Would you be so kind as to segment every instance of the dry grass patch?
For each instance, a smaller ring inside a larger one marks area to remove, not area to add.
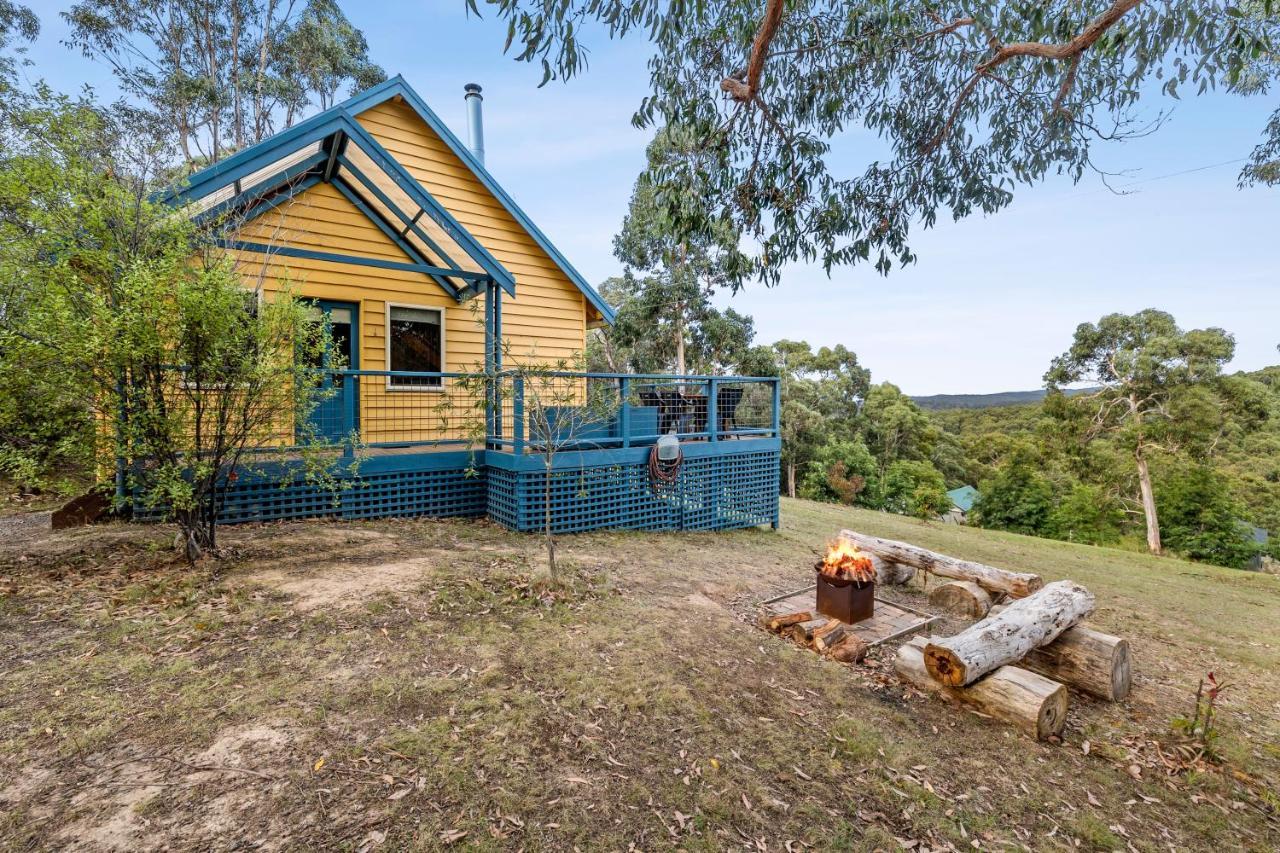
[[[568,583],[552,588],[536,575],[538,541],[479,522],[306,523],[226,529],[227,560],[193,573],[171,559],[163,528],[116,527],[37,537],[2,551],[0,615],[0,847],[27,848],[84,839],[95,849],[204,849],[246,843],[273,849],[436,849],[450,844],[477,849],[726,849],[890,849],[918,841],[917,849],[1274,849],[1280,756],[1274,750],[1280,693],[1266,674],[1280,668],[1276,579],[787,501],[784,530],[682,535],[594,534],[564,539]],[[883,656],[852,670],[793,647],[749,625],[753,601],[807,583],[813,552],[840,526],[1085,583],[1099,595],[1101,625],[1133,638],[1138,677],[1133,701],[1112,707],[1076,698],[1064,746],[1034,745],[1003,727],[902,689]],[[1190,775],[1164,773],[1150,747],[1171,737],[1168,721],[1190,697],[1196,675],[1213,666],[1241,685],[1222,702],[1223,764]]]

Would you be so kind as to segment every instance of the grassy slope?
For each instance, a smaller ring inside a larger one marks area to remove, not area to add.
[[[0,748],[0,847],[46,846],[74,835],[131,848],[250,838],[272,846],[350,848],[383,837],[385,846],[568,849],[782,847],[803,842],[821,849],[894,849],[900,839],[936,848],[1109,849],[1274,849],[1280,734],[1280,579],[789,500],[782,530],[698,535],[593,534],[564,540],[576,594],[549,599],[519,578],[539,543],[480,523],[295,524],[233,530],[222,576],[193,575],[169,562],[164,529],[124,528],[63,534],[0,549]],[[1036,745],[991,722],[902,690],[884,665],[847,669],[767,636],[748,623],[753,601],[806,583],[814,548],[842,525],[967,557],[1083,582],[1100,598],[1096,624],[1132,638],[1138,676],[1134,698],[1119,707],[1075,699],[1065,745]],[[1153,740],[1170,747],[1169,718],[1186,706],[1198,675],[1212,667],[1237,685],[1225,694],[1222,721],[1225,767],[1170,775],[1154,752]]]

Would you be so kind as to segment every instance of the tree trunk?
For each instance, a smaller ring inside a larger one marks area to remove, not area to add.
[[[991,608],[991,599],[989,594],[978,585],[969,581],[952,581],[940,585],[930,592],[929,601],[931,605],[954,614],[980,619],[985,618]]]
[[[677,375],[682,376],[686,375],[685,333],[684,316],[684,307],[683,303],[677,304],[676,331],[676,371]]]
[[[1035,574],[1011,572],[974,562],[957,559],[908,544],[866,535],[849,530],[841,530],[839,536],[849,539],[862,550],[890,561],[913,566],[918,569],[944,577],[974,582],[990,592],[1003,593],[1016,598],[1023,598],[1042,588],[1044,584],[1041,578]]]
[[[787,480],[788,498],[796,498],[796,467],[794,461],[787,462]]]
[[[1052,736],[1060,736],[1064,726],[1069,702],[1068,690],[1063,686],[1042,676],[1014,666],[1004,666],[968,687],[951,687],[941,684],[932,678],[925,664],[926,640],[917,636],[899,648],[894,667],[901,678],[919,690],[933,694],[1009,723],[1037,740],[1045,740]]]
[[[552,529],[551,484],[552,466],[548,464],[545,471],[544,490],[544,525],[545,543],[547,551],[549,575],[552,582],[557,584],[558,578],[555,550],[555,544]]]
[[[1018,665],[1106,701],[1121,701],[1130,694],[1132,678],[1129,645],[1126,640],[1078,625],[1070,629],[1046,646],[1032,650]]]
[[[1139,443],[1135,454],[1140,490],[1140,495],[1146,524],[1147,544],[1151,553],[1157,555],[1162,554],[1162,544],[1156,506],[1148,463],[1141,443]]]
[[[930,637],[925,650],[925,662],[930,674],[941,683],[954,688],[971,684],[983,675],[1007,664],[1017,662],[1033,650],[1049,643],[1092,612],[1095,602],[1094,596],[1083,587],[1070,581],[1056,581],[1029,597],[1010,604],[997,615],[988,617],[953,637]]]

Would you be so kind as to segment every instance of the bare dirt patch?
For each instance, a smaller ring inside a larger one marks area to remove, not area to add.
[[[367,565],[349,561],[316,565],[305,565],[252,572],[242,576],[245,580],[264,585],[289,596],[293,607],[303,612],[330,607],[344,608],[360,606],[382,593],[413,589],[430,579],[447,556],[443,552],[435,555],[399,561]]]

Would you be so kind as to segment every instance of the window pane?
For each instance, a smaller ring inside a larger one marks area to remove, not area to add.
[[[440,312],[428,309],[390,308],[390,370],[395,371],[424,372],[438,372],[442,370],[443,358]],[[438,386],[442,383],[439,377],[413,377],[391,376],[391,384],[399,386]]]

